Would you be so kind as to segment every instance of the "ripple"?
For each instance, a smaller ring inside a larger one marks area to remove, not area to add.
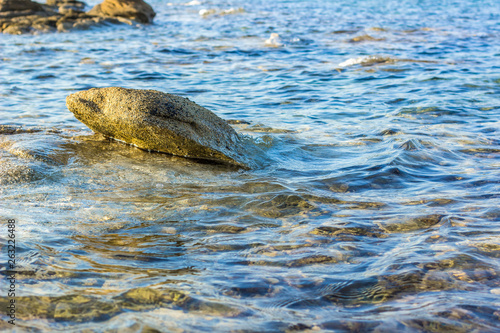
[[[432,215],[412,217],[413,218],[406,218],[402,220],[396,219],[392,221],[382,222],[381,227],[387,232],[391,233],[398,232],[411,232],[419,230],[422,230],[434,227],[439,224],[443,220],[444,216],[437,214],[432,214]]]
[[[29,331],[233,331],[239,327],[254,332],[297,331],[438,331],[448,332],[495,331],[500,278],[498,274],[499,165],[498,114],[499,74],[491,59],[498,59],[498,9],[489,2],[419,3],[417,12],[411,3],[370,1],[358,5],[332,1],[255,1],[251,6],[239,0],[219,4],[202,1],[172,4],[149,0],[157,12],[154,24],[141,27],[117,26],[67,33],[17,36],[1,35],[0,84],[0,215],[4,220],[15,218],[19,291],[19,329]],[[251,170],[240,170],[162,154],[150,153],[92,134],[67,111],[64,100],[69,92],[109,85],[159,90],[192,98],[230,122],[248,144],[247,156],[259,165]],[[276,43],[266,46],[265,41],[277,33]],[[200,9],[215,10],[205,17],[199,15]],[[10,326],[0,320],[0,330]]]

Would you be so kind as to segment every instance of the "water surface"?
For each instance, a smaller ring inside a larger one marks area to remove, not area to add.
[[[21,36],[0,35],[0,125],[0,218],[17,220],[17,327],[53,331],[64,330],[108,332],[164,331],[271,332],[277,331],[438,332],[500,332],[500,156],[499,121],[500,97],[500,11],[496,1],[271,1],[206,1],[186,3],[149,0],[158,13],[153,26],[108,26],[87,31]],[[253,156],[263,166],[247,171],[144,151],[95,136],[66,109],[65,97],[74,91],[105,86],[152,89],[186,96],[226,119],[263,150],[262,156]],[[3,226],[1,270],[5,275],[7,232]],[[0,307],[4,309],[8,299],[3,282]],[[4,321],[0,329],[12,329]]]

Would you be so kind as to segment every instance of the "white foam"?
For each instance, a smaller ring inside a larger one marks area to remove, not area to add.
[[[215,14],[217,11],[214,9],[202,9],[199,11],[199,15],[203,17],[204,17]]]
[[[241,7],[237,8],[231,8],[223,10],[209,9],[202,9],[199,11],[199,15],[203,17],[206,17],[212,15],[219,15],[221,16],[235,14],[243,13],[246,11],[242,8]]]
[[[184,6],[194,6],[203,4],[201,2],[196,0],[192,0],[192,1],[185,3]]]
[[[266,46],[273,47],[278,47],[283,46],[282,40],[278,33],[271,33],[270,37],[264,42]]]
[[[193,6],[200,5],[203,3],[197,0],[193,0],[186,3],[181,4],[177,3],[167,3],[167,6],[180,6],[178,5],[187,6]]]
[[[220,13],[220,15],[228,15],[233,14],[244,13],[245,11],[244,9],[240,7],[241,8],[231,8],[224,10],[223,9]]]
[[[343,62],[338,65],[339,68],[343,68],[360,64],[361,65],[369,65],[373,64],[386,62],[390,60],[392,60],[391,59],[387,57],[377,56],[361,56],[363,57],[351,58]]]

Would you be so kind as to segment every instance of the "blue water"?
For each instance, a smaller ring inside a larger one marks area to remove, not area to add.
[[[153,26],[105,26],[86,31],[18,36],[0,35],[0,124],[19,129],[16,134],[0,131],[0,218],[17,220],[17,329],[125,332],[148,331],[175,332],[211,331],[222,332],[300,331],[369,332],[500,332],[500,94],[500,8],[497,1],[220,1],[202,1],[198,4],[149,0],[157,14]],[[96,137],[67,110],[64,97],[77,90],[111,86],[159,90],[187,97],[233,123],[236,130],[262,148],[260,168],[246,171],[153,153]],[[2,249],[0,270],[5,275],[7,231],[5,222],[0,237]],[[8,302],[6,286],[2,283],[0,308]],[[13,329],[5,321],[0,329]]]

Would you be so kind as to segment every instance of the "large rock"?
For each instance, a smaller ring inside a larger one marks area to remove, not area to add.
[[[143,23],[151,23],[156,14],[151,6],[142,0],[104,0],[103,3],[97,5],[88,12],[89,15],[115,17],[121,17],[134,20]]]
[[[239,166],[249,169],[249,163],[243,152],[242,143],[237,133],[222,119],[207,109],[185,98],[153,90],[140,90],[111,87],[109,88],[96,88],[71,94],[66,99],[68,109],[74,113],[75,117],[94,131],[111,138],[131,144],[146,150],[157,151],[185,157],[222,162]]]
[[[0,12],[21,11],[43,11],[43,8],[41,4],[34,2],[30,0],[0,0]]]
[[[57,8],[58,12],[63,15],[69,15],[73,14],[82,13],[85,11],[86,4],[84,2],[76,0],[47,0],[46,4],[55,8]]]
[[[12,34],[21,34],[30,32],[32,30],[33,22],[40,18],[44,18],[51,15],[51,11],[40,4],[29,0],[0,0],[0,32]]]

